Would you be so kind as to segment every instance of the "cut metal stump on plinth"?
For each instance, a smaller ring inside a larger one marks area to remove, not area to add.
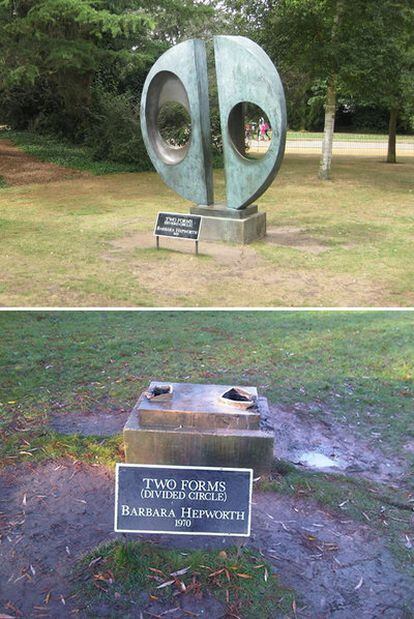
[[[252,394],[253,405],[246,409],[240,408],[240,403],[227,401],[222,396],[233,386],[183,383],[167,383],[160,381],[153,381],[147,391],[151,391],[156,387],[171,385],[171,396],[160,401],[156,398],[150,399],[143,393],[132,411],[123,432],[127,463],[235,467],[253,468],[256,474],[269,473],[273,459],[274,433],[270,424],[267,398],[258,397],[257,389],[251,386],[241,387],[243,391]]]

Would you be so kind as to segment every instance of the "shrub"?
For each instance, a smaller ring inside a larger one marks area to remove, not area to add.
[[[136,163],[140,171],[152,169],[152,165],[145,148],[141,133],[139,118],[139,102],[134,100],[131,95],[105,91],[102,87],[98,86],[94,90],[90,127],[87,133],[86,139],[87,145],[92,148],[94,158],[98,160],[109,160],[122,163]]]

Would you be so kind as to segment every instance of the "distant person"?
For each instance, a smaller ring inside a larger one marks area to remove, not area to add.
[[[258,123],[257,137],[259,141],[262,135],[262,126],[264,122],[264,118],[262,117],[260,117]]]
[[[245,126],[245,139],[246,141],[250,141],[252,137],[252,132],[253,128],[251,124],[249,123],[248,122]]]
[[[260,125],[260,135],[264,142],[266,139],[266,135],[269,139],[269,137],[267,133],[269,128],[269,125],[263,120]]]

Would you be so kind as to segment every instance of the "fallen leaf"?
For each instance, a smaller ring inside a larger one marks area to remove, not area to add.
[[[94,565],[102,559],[102,556],[98,556],[100,557],[94,559],[89,563],[88,567],[92,567]]]
[[[170,580],[165,582],[160,585],[157,586],[157,589],[160,589],[165,587],[170,586],[170,585],[175,583],[175,580]]]
[[[216,570],[216,571],[209,574],[208,576],[209,578],[214,577],[224,572],[225,570],[225,568],[221,568],[223,569]]]
[[[170,572],[170,576],[180,576],[186,574],[190,569],[190,565],[189,567],[183,568],[175,572],[171,573]]]
[[[354,591],[356,591],[360,589],[363,583],[363,579],[364,580],[362,576],[361,577],[358,583],[354,588]]]
[[[237,573],[235,574],[241,578],[247,579],[251,579],[252,577],[252,576],[247,574],[241,573]]]
[[[160,570],[155,568],[151,568],[150,566],[149,570],[155,573],[159,574],[163,576],[165,576],[164,572],[163,572]]]
[[[9,600],[5,606],[6,608],[11,610],[15,612],[16,616],[19,617],[23,616],[23,613],[10,601]]]

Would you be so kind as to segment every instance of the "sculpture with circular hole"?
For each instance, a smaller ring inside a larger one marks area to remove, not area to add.
[[[176,45],[163,54],[152,67],[145,81],[141,101],[141,128],[144,141],[152,163],[167,185],[192,202],[209,205],[213,203],[213,186],[210,141],[209,106],[206,53],[203,41],[193,39]],[[170,100],[182,104],[191,115],[191,134],[188,142],[180,147],[173,146],[163,139],[157,127],[157,118],[162,105]]]
[[[255,201],[270,186],[280,167],[284,153],[286,134],[286,107],[283,87],[277,71],[267,54],[254,42],[244,37],[234,36],[216,36],[214,40],[216,69],[226,180],[227,208],[242,209]],[[243,102],[250,102],[261,108],[268,117],[272,132],[272,138],[266,154],[262,159],[255,160],[244,156],[244,121]]]
[[[215,36],[214,49],[226,183],[226,207],[237,210],[244,209],[262,195],[275,178],[283,159],[286,135],[286,107],[283,87],[277,71],[267,54],[254,42],[244,37],[234,36]],[[205,45],[203,41],[194,39],[177,45],[162,55],[153,66],[145,82],[141,102],[141,125],[144,141],[154,166],[165,182],[179,194],[199,205],[214,205],[211,155],[208,80]],[[157,119],[160,108],[166,101],[174,101],[182,104],[188,111],[191,117],[191,133],[188,143],[178,147],[168,143],[162,137],[157,127]],[[261,108],[269,120],[272,136],[266,154],[260,159],[246,156],[244,111],[246,102]]]

